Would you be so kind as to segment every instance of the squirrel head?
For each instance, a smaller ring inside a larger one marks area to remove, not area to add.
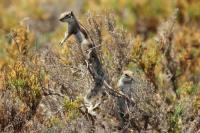
[[[74,21],[74,19],[75,17],[73,12],[71,11],[67,11],[62,13],[61,14],[59,18],[59,21],[64,22],[68,22],[69,23],[73,21]]]
[[[130,84],[128,85],[132,84],[133,80],[133,72],[131,71],[128,70],[124,71],[122,75],[121,76],[121,77],[118,82],[118,87],[124,87],[122,86],[126,85]]]
[[[125,77],[127,77],[132,78],[133,76],[133,72],[129,70],[125,70],[125,72],[124,70],[122,75]]]

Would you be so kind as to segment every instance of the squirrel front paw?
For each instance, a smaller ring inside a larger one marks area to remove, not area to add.
[[[60,41],[59,44],[61,46],[63,46],[64,42],[62,41]]]

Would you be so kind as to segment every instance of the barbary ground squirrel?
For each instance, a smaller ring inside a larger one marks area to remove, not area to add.
[[[104,76],[104,71],[102,67],[102,65],[98,57],[96,52],[94,43],[93,43],[92,39],[84,26],[79,23],[74,14],[72,11],[68,11],[61,14],[59,20],[62,22],[67,22],[68,24],[68,31],[66,32],[65,33],[64,39],[60,42],[60,45],[64,45],[62,44],[72,35],[74,35],[76,39],[76,41],[80,44],[81,48],[81,50],[85,59],[88,69],[92,76],[94,80],[95,84],[94,86],[87,95],[86,98],[88,100],[98,95],[102,89],[103,84],[105,75]]]

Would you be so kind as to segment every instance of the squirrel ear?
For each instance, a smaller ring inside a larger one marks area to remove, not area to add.
[[[72,10],[70,13],[72,16],[74,15]]]

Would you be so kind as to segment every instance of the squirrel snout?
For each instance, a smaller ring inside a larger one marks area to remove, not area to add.
[[[59,18],[59,21],[63,22],[64,19],[63,18]]]

